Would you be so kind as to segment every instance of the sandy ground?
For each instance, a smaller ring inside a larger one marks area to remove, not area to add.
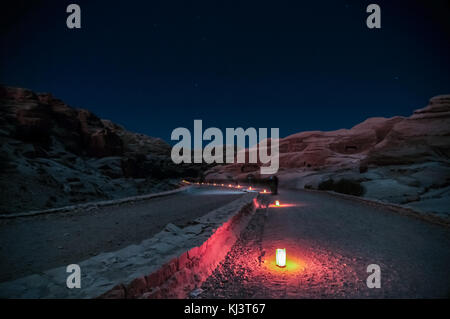
[[[274,196],[272,200],[279,199],[284,207],[263,209],[258,210],[239,240],[228,254],[226,258],[215,270],[202,286],[203,291],[198,298],[423,298],[450,297],[450,232],[448,228],[410,217],[397,214],[380,207],[369,206],[365,204],[320,193],[282,190],[278,196]],[[371,264],[378,264],[381,269],[381,289],[369,289],[366,284],[367,268]],[[275,248],[287,248],[287,264],[285,268],[280,268],[275,265]]]
[[[169,222],[180,226],[184,225],[197,218],[238,198],[243,193],[226,191],[220,192],[206,187],[196,188],[169,196],[115,206],[105,207],[93,210],[65,213],[44,215],[0,221],[0,282],[16,279],[26,275],[37,273],[48,269],[72,263],[76,263],[102,252],[115,251],[132,244],[137,244],[161,231]]]

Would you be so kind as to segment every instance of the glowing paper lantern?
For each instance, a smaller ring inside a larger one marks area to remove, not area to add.
[[[252,190],[252,187],[249,187],[249,190]]]
[[[280,206],[280,204],[279,200],[276,200],[275,202],[275,206]]]
[[[263,193],[266,193],[266,190],[264,188]]]
[[[284,248],[282,249],[276,249],[276,265],[280,267],[285,267],[286,265],[286,249]]]

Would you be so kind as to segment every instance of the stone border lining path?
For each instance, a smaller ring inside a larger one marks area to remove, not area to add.
[[[256,200],[258,193],[249,191],[244,197],[195,220],[198,224],[181,229],[171,224],[168,225],[172,233],[172,237],[167,239],[167,243],[171,243],[184,237],[195,229],[202,230],[191,243],[198,244],[180,254],[173,254],[176,255],[156,270],[149,274],[135,279],[127,285],[121,284],[99,297],[102,298],[140,298],[144,299],[165,298],[186,298],[193,289],[198,289],[201,285],[211,274],[217,266],[225,257],[247,225],[257,205]]]
[[[166,196],[178,193],[186,190],[192,187],[191,185],[187,186],[183,186],[179,188],[173,190],[156,193],[154,193],[117,199],[103,201],[91,202],[61,207],[44,210],[39,210],[26,212],[22,213],[6,214],[0,214],[0,219],[8,219],[22,217],[27,217],[45,214],[69,212],[80,209],[86,209],[102,207],[122,204],[130,202],[146,200],[154,198]]]
[[[437,224],[448,227],[450,226],[450,220],[436,215],[436,214],[426,212],[403,205],[385,202],[381,201],[381,200],[362,197],[330,191],[317,190],[307,189],[301,189],[308,192],[315,192],[326,193],[333,196],[343,198],[349,200],[357,201],[371,206],[380,206],[388,209],[394,212],[404,215],[423,220],[432,223]]]

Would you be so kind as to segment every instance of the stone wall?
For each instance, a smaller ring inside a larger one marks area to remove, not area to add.
[[[147,299],[158,298],[185,298],[193,289],[198,288],[224,258],[238,238],[241,232],[246,226],[257,205],[256,201],[257,193],[247,193],[245,197],[196,220],[197,224],[184,229],[180,229],[173,225],[168,226],[174,236],[182,237],[193,230],[201,227],[204,231],[201,237],[207,238],[201,245],[193,247],[173,258],[152,273],[135,279],[127,285],[121,284],[104,294],[99,298],[143,298]],[[167,238],[169,243],[173,239]]]

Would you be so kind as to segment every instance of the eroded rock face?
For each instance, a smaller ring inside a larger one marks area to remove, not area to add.
[[[360,164],[369,165],[384,165],[418,163],[433,160],[447,160],[450,154],[450,95],[442,95],[431,99],[429,105],[425,108],[418,110],[409,118],[400,117],[386,118],[370,118],[350,129],[344,129],[328,132],[315,131],[298,133],[287,137],[280,140],[280,167],[286,169],[295,168],[328,169],[357,168]],[[247,165],[241,170],[242,164],[222,166],[221,172],[233,173],[233,178],[243,171],[248,172],[251,166],[256,174],[260,167]]]
[[[170,156],[170,146],[163,140],[131,132],[110,121],[101,119],[88,110],[73,108],[48,93],[35,93],[28,89],[0,86],[0,186],[2,190],[0,197],[0,213],[7,213],[56,207],[85,201],[108,199],[166,190],[176,186],[168,179],[184,177],[186,173],[197,175],[199,170],[173,165]]]
[[[450,103],[450,95],[440,95],[434,97],[430,99],[428,106],[424,108],[416,110],[410,119],[426,119],[435,118],[450,117],[450,111],[449,107]]]
[[[440,161],[447,162],[450,156],[450,95],[445,95],[432,98],[428,106],[422,109],[416,110],[412,116],[401,121],[394,126],[392,128],[383,140],[374,147],[367,156],[366,163],[374,165],[404,164],[421,163],[429,161]]]
[[[281,185],[296,188],[317,188],[320,183],[329,179],[348,179],[362,183],[366,189],[366,196],[402,204],[407,203],[413,205],[430,198],[429,192],[433,191],[433,201],[439,200],[450,207],[449,193],[450,177],[449,173],[450,163],[450,95],[442,95],[431,98],[427,107],[415,111],[410,117],[370,118],[352,128],[328,132],[313,131],[299,133],[280,139],[280,169],[278,174]],[[245,180],[249,174],[259,178],[259,165],[232,164],[217,166],[207,172],[206,179],[224,179]],[[433,172],[434,186],[423,186],[420,172]],[[450,212],[450,209],[441,205],[440,211]],[[442,192],[436,193],[435,189],[442,189]],[[421,202],[420,208],[427,207]],[[412,174],[415,178],[407,175]]]

